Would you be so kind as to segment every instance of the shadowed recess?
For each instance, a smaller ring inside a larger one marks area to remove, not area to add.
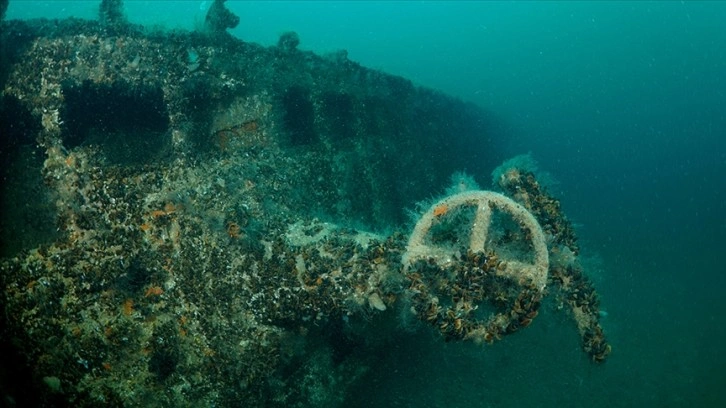
[[[168,135],[169,120],[161,89],[146,87],[133,87],[117,82],[111,85],[97,85],[86,80],[81,86],[64,86],[65,106],[62,112],[62,139],[67,148],[72,148],[83,145],[98,145],[110,162],[121,164],[144,164],[161,157],[170,143]]]

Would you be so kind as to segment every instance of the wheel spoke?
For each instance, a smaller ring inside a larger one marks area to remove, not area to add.
[[[490,228],[492,211],[488,201],[481,200],[477,202],[475,217],[472,226],[469,249],[473,252],[484,252],[489,228]]]
[[[503,272],[503,275],[511,279],[516,281],[525,276],[531,276],[536,273],[536,269],[535,265],[514,260],[506,261],[506,267]]]

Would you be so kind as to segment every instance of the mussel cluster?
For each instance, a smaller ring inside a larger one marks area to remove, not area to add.
[[[583,272],[583,268],[577,260],[578,251],[577,238],[571,223],[562,213],[559,201],[549,195],[536,179],[532,172],[519,169],[510,169],[499,181],[499,186],[511,197],[527,208],[537,219],[543,230],[552,238],[549,245],[550,257],[550,281],[560,302],[568,306],[580,332],[583,350],[596,362],[603,362],[611,352],[611,347],[607,342],[599,321],[600,313],[598,296],[592,283]],[[568,252],[569,257],[551,256]]]
[[[495,254],[474,253],[470,251],[461,251],[464,255],[456,262],[441,266],[434,262],[423,260],[416,261],[407,271],[406,276],[410,283],[409,290],[412,304],[411,309],[420,319],[432,325],[440,331],[446,340],[470,340],[490,343],[529,325],[537,315],[541,297],[540,291],[532,285],[524,284],[502,276],[496,272],[505,266],[503,261],[499,260]]]

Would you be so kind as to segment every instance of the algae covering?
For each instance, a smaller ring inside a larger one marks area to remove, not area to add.
[[[440,331],[446,340],[494,341],[530,325],[544,296],[549,294],[571,310],[583,338],[583,349],[599,363],[611,352],[598,323],[597,295],[578,264],[576,238],[558,204],[526,169],[513,166],[500,171],[498,203],[513,199],[519,215],[486,212],[492,228],[475,247],[467,247],[468,227],[479,220],[479,214],[444,201],[422,213],[427,222],[429,256],[418,246],[412,257],[405,209],[443,190],[449,175],[461,168],[482,175],[495,166],[496,144],[487,137],[488,115],[473,106],[351,62],[342,51],[325,57],[298,50],[298,35],[286,32],[277,47],[266,48],[229,37],[221,24],[208,32],[157,32],[129,24],[109,8],[99,22],[80,20],[3,21],[1,35],[3,217],[1,221],[4,344],[10,345],[17,364],[28,367],[36,404],[83,406],[334,406],[344,401],[346,389],[366,372],[366,357],[355,353],[370,324],[385,332],[396,330],[400,319],[414,317]],[[535,279],[506,273],[522,256],[544,268]],[[549,254],[530,254],[545,245]]]

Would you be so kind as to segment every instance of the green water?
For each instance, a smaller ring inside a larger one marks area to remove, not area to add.
[[[478,104],[489,111],[499,124],[490,139],[506,157],[530,151],[559,182],[557,187],[566,212],[578,226],[585,254],[591,258],[593,277],[608,316],[602,320],[614,352],[607,363],[595,367],[581,351],[575,327],[560,313],[545,308],[536,322],[526,330],[484,349],[469,344],[445,343],[428,331],[378,341],[386,344],[385,353],[368,357],[372,367],[346,398],[349,406],[457,407],[552,406],[725,406],[726,367],[723,292],[726,282],[723,254],[726,243],[726,29],[726,2],[564,2],[560,3],[278,2],[229,2],[227,6],[241,16],[242,22],[232,33],[245,40],[272,45],[282,31],[294,30],[300,34],[301,48],[320,52],[347,49],[351,60],[401,76]],[[130,21],[192,28],[203,13],[203,2],[162,2],[126,1]],[[95,2],[11,1],[6,18],[95,16]]]

